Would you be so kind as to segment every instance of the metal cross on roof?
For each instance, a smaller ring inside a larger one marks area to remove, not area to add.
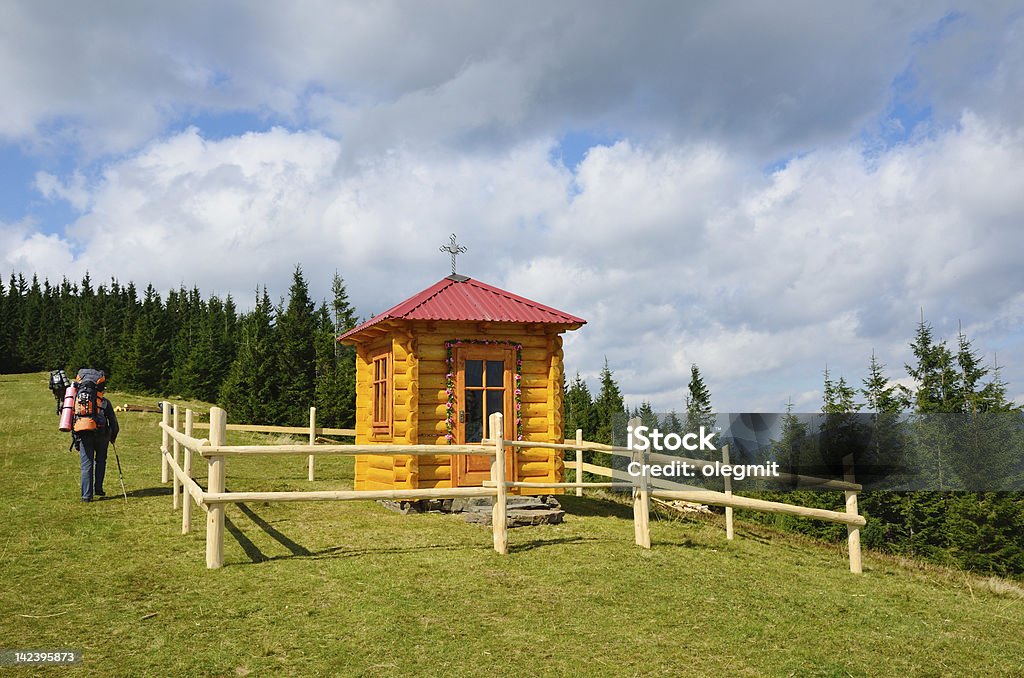
[[[450,237],[450,243],[439,248],[439,251],[449,253],[451,256],[451,261],[452,275],[456,275],[456,258],[458,254],[467,252],[466,247],[459,245],[456,241],[456,236],[453,232]]]

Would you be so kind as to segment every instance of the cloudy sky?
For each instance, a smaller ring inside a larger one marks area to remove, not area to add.
[[[293,266],[300,262],[317,297],[326,296],[334,270],[341,272],[361,315],[379,312],[448,274],[448,259],[437,250],[453,231],[468,248],[459,271],[581,316],[590,323],[567,338],[567,369],[593,380],[606,357],[631,404],[647,398],[659,409],[681,408],[691,362],[702,367],[720,411],[778,411],[791,398],[799,411],[819,409],[823,368],[859,384],[873,350],[899,380],[921,309],[941,337],[954,338],[959,321],[989,363],[997,358],[1017,402],[1024,402],[1024,9],[1019,3],[591,2],[311,2],[266,3],[6,2],[0,5],[0,276],[16,273],[152,282],[164,290],[182,283],[252,304],[254,286],[266,283],[275,297],[285,293]]]

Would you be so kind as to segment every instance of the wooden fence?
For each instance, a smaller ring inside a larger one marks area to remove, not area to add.
[[[860,528],[866,524],[865,518],[858,513],[857,495],[862,491],[862,486],[856,483],[852,453],[844,458],[844,480],[839,480],[785,473],[772,476],[774,480],[795,482],[820,489],[844,490],[845,511],[835,511],[734,495],[732,489],[732,477],[723,474],[724,492],[694,488],[680,489],[678,483],[657,478],[646,477],[638,479],[620,470],[583,462],[582,451],[589,450],[626,457],[643,465],[652,462],[657,464],[688,463],[703,474],[704,467],[715,467],[715,462],[662,454],[596,443],[584,442],[578,429],[576,440],[566,440],[563,448],[575,450],[575,462],[566,461],[566,467],[574,469],[577,481],[582,478],[584,472],[610,478],[615,482],[603,485],[635,487],[634,498],[636,504],[636,484],[640,485],[639,493],[648,497],[665,500],[679,500],[724,507],[727,539],[734,539],[733,508],[784,514],[847,525],[850,572],[862,574],[862,555],[860,541]],[[730,465],[729,446],[725,444],[722,448],[722,460],[719,468]],[[599,486],[603,484],[582,484],[569,484],[578,487]],[[630,420],[629,425],[640,426],[639,420]],[[644,541],[649,545],[649,534],[644,534]],[[577,488],[577,497],[583,491]],[[642,498],[641,503],[650,501]]]
[[[265,433],[308,434],[310,444],[315,446],[318,436],[323,435],[330,435],[346,437],[355,437],[355,429],[325,428],[316,426],[316,407],[310,407],[308,428],[270,425],[227,424],[226,429],[230,431],[236,431]],[[308,481],[315,481],[315,456],[311,454],[308,457]],[[210,423],[197,423],[193,426],[197,429],[210,429]]]
[[[636,479],[618,470],[582,462],[582,452],[590,450],[625,456],[640,464],[688,462],[700,468],[713,462],[660,455],[641,450],[583,441],[579,430],[576,439],[559,444],[495,439],[480,444],[443,446],[443,454],[491,455],[491,478],[480,487],[417,489],[412,490],[231,492],[225,491],[226,459],[232,456],[275,455],[309,455],[309,480],[313,479],[313,458],[317,455],[434,455],[442,451],[435,445],[316,445],[317,432],[352,436],[351,430],[315,428],[315,409],[311,409],[308,445],[226,445],[227,430],[287,432],[307,432],[301,428],[227,425],[225,410],[215,407],[210,410],[209,438],[199,439],[192,436],[197,427],[191,411],[186,409],[182,431],[178,407],[164,401],[163,408],[161,457],[163,482],[172,481],[173,509],[182,508],[182,534],[191,530],[192,502],[207,512],[206,555],[207,568],[220,568],[223,562],[224,508],[227,503],[255,501],[286,501],[415,500],[466,497],[493,497],[492,532],[494,549],[500,554],[508,554],[507,495],[510,488],[548,489],[575,488],[579,496],[584,488],[632,488],[635,543],[644,548],[651,548],[649,517],[651,498],[684,500],[727,507],[727,538],[733,537],[731,508],[739,508],[782,513],[847,524],[851,573],[862,573],[859,529],[866,521],[857,512],[856,495],[862,488],[854,482],[852,460],[847,457],[845,481],[803,477],[797,479],[831,489],[843,489],[846,493],[846,512],[829,511],[732,495],[729,478],[724,492],[672,489],[679,486],[647,475]],[[543,448],[575,453],[575,482],[529,482],[505,480],[506,449],[510,448]],[[191,477],[193,453],[208,461],[208,486],[205,490]],[[501,413],[491,414],[489,431],[504,431]],[[583,471],[611,478],[610,482],[583,482]],[[723,462],[728,465],[728,448],[723,449]],[[181,503],[183,493],[189,496]]]
[[[165,401],[163,407],[161,458],[162,462],[162,482],[172,482],[173,509],[182,508],[182,533],[187,534],[191,528],[191,506],[193,502],[207,513],[206,558],[208,568],[220,568],[223,564],[224,506],[228,503],[255,501],[336,501],[385,499],[412,500],[463,497],[494,497],[495,502],[492,516],[494,547],[499,553],[507,553],[506,500],[507,489],[504,480],[504,441],[488,441],[486,445],[453,445],[444,447],[444,454],[493,455],[491,474],[494,486],[482,487],[367,491],[226,492],[226,459],[233,456],[274,455],[347,455],[374,454],[433,455],[439,453],[436,445],[315,445],[316,433],[353,434],[346,429],[316,429],[313,422],[309,429],[310,443],[306,445],[226,445],[227,430],[258,431],[296,432],[289,427],[228,426],[224,409],[215,407],[210,410],[209,438],[198,439],[193,436],[196,427],[191,410],[185,412],[184,430],[180,429],[179,408]],[[208,469],[208,487],[204,490],[191,476],[193,453],[207,460]],[[492,430],[503,430],[499,413],[491,421]],[[179,502],[183,491],[194,501]]]

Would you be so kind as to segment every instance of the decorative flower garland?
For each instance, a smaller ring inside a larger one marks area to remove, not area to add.
[[[446,393],[447,397],[446,414],[446,432],[445,437],[449,444],[454,444],[454,420],[456,404],[455,399],[455,391],[454,356],[453,347],[465,345],[502,345],[514,348],[516,353],[513,396],[514,396],[516,440],[523,440],[523,425],[521,414],[522,344],[510,341],[467,339],[454,339],[445,341],[446,355]]]

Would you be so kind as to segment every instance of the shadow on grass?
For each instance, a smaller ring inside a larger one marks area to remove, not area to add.
[[[237,539],[252,563],[258,563],[298,559],[308,559],[312,560],[404,554],[409,553],[421,553],[425,551],[446,552],[469,551],[485,551],[491,549],[490,544],[471,545],[465,544],[436,544],[406,547],[352,548],[341,546],[330,547],[313,552],[307,550],[303,553],[298,553],[267,556],[233,524],[226,517],[225,525],[230,533]],[[249,564],[247,563],[225,563],[225,567]]]
[[[572,537],[563,537],[548,539],[540,539],[525,543],[509,544],[509,553],[514,553],[525,552],[545,547],[566,544],[590,543],[594,542],[611,541],[606,539],[589,538],[578,536]],[[519,535],[519,532],[514,533]]]
[[[258,527],[289,550],[290,554],[268,556],[234,523],[225,515],[225,528],[237,541],[252,563],[258,563],[299,558],[317,559],[328,558],[344,558],[412,553],[421,553],[425,551],[446,552],[469,551],[488,551],[492,546],[487,542],[476,544],[432,544],[403,547],[354,548],[343,546],[330,547],[316,551],[311,551],[288,537],[244,503],[235,503],[236,507]],[[572,515],[582,517],[610,517],[633,520],[632,507],[612,500],[595,497],[560,497],[563,508]],[[565,536],[510,544],[510,553],[522,553],[546,547],[555,547],[568,544],[588,544],[620,541],[616,539],[580,536]],[[663,546],[681,548],[702,548],[706,547],[687,538],[670,538],[661,542]],[[523,535],[522,527],[513,533]]]
[[[314,554],[311,551],[292,540],[275,528],[246,505],[242,503],[234,504],[255,524],[268,535],[277,541],[290,551],[294,556],[309,556]]]
[[[225,526],[228,532],[236,539],[243,550],[253,563],[265,562],[270,559],[241,531],[225,514]]]
[[[485,551],[491,548],[490,543],[482,543],[478,545],[458,543],[460,544],[434,544],[418,546],[399,547],[363,548],[350,548],[342,546],[329,547],[313,554],[314,559],[326,557],[354,557],[370,555],[374,556],[388,554],[421,553],[425,551],[450,552],[465,551]]]
[[[749,541],[764,545],[770,545],[776,542],[770,537],[760,533],[744,529],[745,530],[736,530],[736,537]]]
[[[704,543],[699,543],[694,541],[688,537],[659,535],[659,537],[652,542],[652,548],[670,548],[693,549],[712,551],[717,550],[717,546]]]
[[[172,493],[172,488],[169,486],[161,486],[159,487],[153,487],[134,490],[126,492],[129,498],[142,498],[164,496],[170,496]]]

